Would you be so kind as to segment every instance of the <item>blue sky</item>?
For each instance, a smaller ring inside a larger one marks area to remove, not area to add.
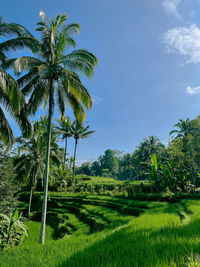
[[[77,157],[79,161],[95,159],[107,149],[115,149],[125,152],[132,152],[142,139],[154,134],[166,145],[168,138],[168,133],[179,118],[195,117],[200,111],[200,17],[197,12],[200,8],[200,0],[141,0],[137,1],[129,0],[122,1],[116,0],[79,0],[67,1],[62,0],[52,1],[40,0],[28,1],[23,0],[19,1],[7,0],[1,7],[1,14],[5,20],[21,23],[34,33],[36,22],[40,20],[38,13],[41,7],[47,16],[52,18],[59,13],[68,13],[69,22],[77,22],[81,24],[81,33],[76,39],[79,48],[85,48],[91,51],[98,57],[99,63],[92,81],[82,80],[91,93],[94,99],[93,109],[87,115],[87,120],[96,133],[88,139],[80,140]],[[71,140],[69,153],[73,152],[73,140]]]

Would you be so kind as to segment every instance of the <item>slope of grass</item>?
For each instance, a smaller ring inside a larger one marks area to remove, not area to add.
[[[80,267],[95,266],[151,266],[187,266],[188,256],[200,252],[200,200],[183,200],[177,203],[157,202],[152,202],[122,199],[110,197],[51,193],[49,202],[48,223],[46,237],[46,241],[44,245],[38,244],[40,222],[27,222],[29,234],[25,241],[18,246],[0,253],[0,266],[5,267],[12,267],[60,266],[76,266]],[[61,234],[55,239],[55,230],[61,229]],[[37,205],[34,208],[34,212],[39,216],[38,203],[36,200]],[[96,231],[91,231],[92,226]],[[98,226],[103,224],[103,228]]]

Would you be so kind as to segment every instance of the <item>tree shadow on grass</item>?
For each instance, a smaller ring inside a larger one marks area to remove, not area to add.
[[[142,267],[173,266],[186,266],[185,263],[187,260],[187,254],[200,252],[200,219],[196,219],[189,224],[183,226],[169,227],[165,226],[155,232],[153,229],[137,230],[134,231],[133,224],[114,232],[106,237],[102,240],[83,250],[75,254],[63,262],[57,265],[57,267],[72,267],[70,266],[82,267],[115,266],[120,267],[138,266]]]

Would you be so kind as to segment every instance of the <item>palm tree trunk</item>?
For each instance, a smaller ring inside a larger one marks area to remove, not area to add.
[[[67,136],[65,139],[65,146],[64,159],[64,165],[66,161],[67,147]]]
[[[33,186],[31,186],[31,188],[29,200],[28,213],[28,215],[30,215],[31,209],[32,198],[33,190]]]
[[[75,167],[76,153],[78,140],[76,139],[75,138],[75,143],[74,156],[73,169],[73,184],[75,184]]]
[[[51,143],[51,126],[53,107],[53,80],[51,77],[50,84],[49,102],[49,106],[48,125],[48,131],[47,144],[46,159],[46,163],[44,179],[44,191],[43,200],[42,213],[41,224],[40,239],[40,243],[42,244],[44,243],[45,235],[46,216],[47,212],[47,204],[48,186],[49,167],[50,149],[52,148],[50,147]]]

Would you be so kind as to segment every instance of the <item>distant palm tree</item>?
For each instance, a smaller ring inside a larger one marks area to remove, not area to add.
[[[83,49],[75,50],[67,54],[66,55],[66,50],[72,47],[75,48],[76,44],[72,36],[73,33],[78,33],[80,28],[79,24],[70,24],[66,25],[67,17],[66,15],[57,15],[54,20],[47,19],[46,16],[41,9],[39,13],[43,21],[38,22],[38,28],[36,29],[41,35],[41,41],[33,38],[32,43],[34,44],[36,57],[24,56],[12,61],[7,62],[7,67],[12,66],[16,73],[28,72],[24,76],[18,79],[18,83],[24,95],[29,96],[29,99],[26,108],[28,114],[35,114],[39,106],[44,102],[46,107],[47,100],[49,105],[48,116],[48,136],[46,160],[46,166],[44,178],[44,195],[42,211],[40,243],[44,243],[46,219],[49,167],[50,148],[51,138],[51,124],[54,111],[55,95],[61,116],[65,114],[66,102],[70,105],[77,119],[81,120],[84,118],[85,114],[83,106],[88,109],[92,107],[92,100],[88,91],[83,85],[77,73],[82,73],[88,77],[93,75],[95,66],[97,65],[97,58],[91,53]]]
[[[80,122],[76,120],[72,123],[71,127],[71,131],[73,138],[74,136],[75,142],[74,154],[73,165],[73,183],[74,181],[75,169],[76,153],[77,148],[78,140],[83,138],[87,138],[96,131],[88,131],[89,127],[89,125],[86,125],[82,122]]]
[[[156,136],[149,136],[149,138],[147,139],[145,138],[144,140],[139,146],[136,153],[138,157],[139,157],[144,161],[150,159],[153,154],[157,154],[160,151],[164,149],[164,146]]]
[[[64,157],[63,161],[65,165],[66,160],[67,148],[67,144],[68,138],[72,136],[71,129],[71,125],[72,123],[69,117],[67,116],[65,117],[64,117],[58,120],[59,119],[55,120],[58,122],[59,126],[55,127],[55,128],[60,136],[61,135],[62,135],[62,139],[63,141],[65,140]]]
[[[183,139],[184,138],[189,134],[191,134],[192,133],[194,129],[192,123],[192,122],[189,118],[185,119],[187,120],[179,119],[178,123],[173,126],[177,128],[176,130],[172,130],[170,133],[170,135],[176,134],[175,140],[179,138]]]
[[[7,59],[6,52],[10,51],[14,51],[23,47],[28,46],[30,39],[30,33],[22,26],[18,24],[14,23],[7,23],[3,21],[0,16],[0,37],[15,37],[0,43],[0,64],[1,62],[0,69],[0,99],[1,103],[5,109],[14,119],[20,127],[24,132],[24,133],[29,134],[31,130],[31,126],[29,122],[26,117],[25,112],[21,109],[24,104],[24,97],[19,88],[17,83],[14,79],[9,73],[4,70],[3,65]],[[0,137],[4,143],[10,146],[14,143],[14,135],[12,130],[7,119],[3,109],[0,106]]]

